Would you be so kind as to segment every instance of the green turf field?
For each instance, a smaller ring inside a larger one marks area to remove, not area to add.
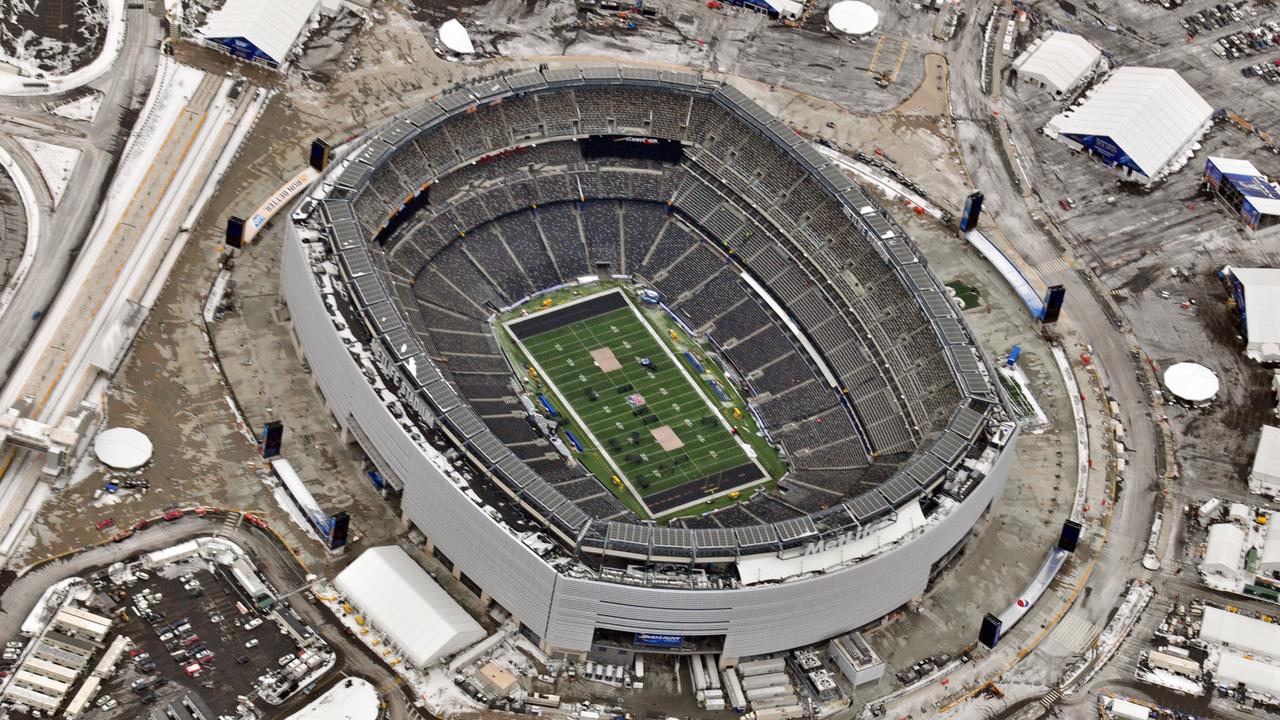
[[[713,398],[704,378],[697,377],[684,359],[674,356],[627,301],[616,291],[592,297],[595,305],[571,304],[539,312],[532,319],[508,322],[508,330],[535,365],[551,400],[556,397],[572,407],[555,407],[558,414],[568,417],[570,429],[588,454],[599,453],[608,465],[643,501],[652,515],[768,478],[720,419],[732,409]]]

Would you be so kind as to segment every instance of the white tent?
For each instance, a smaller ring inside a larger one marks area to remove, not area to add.
[[[1276,658],[1280,655],[1280,626],[1206,605],[1200,631],[1200,639],[1225,646],[1237,651]]]
[[[1280,428],[1263,424],[1249,479],[1249,490],[1254,493],[1273,497],[1280,496]],[[1280,531],[1275,534],[1280,536]]]
[[[1090,93],[1084,102],[1052,118],[1044,129],[1047,134],[1089,149],[1106,160],[1126,167],[1125,158],[1141,176],[1154,180],[1189,157],[1194,145],[1210,127],[1213,110],[1177,72],[1171,69],[1126,66],[1118,69]]]
[[[243,39],[276,64],[283,64],[288,53],[318,7],[320,0],[228,0],[222,8],[211,13],[202,35],[206,39],[228,45],[235,44],[237,48],[245,49],[236,39]]]
[[[1181,362],[1173,365],[1166,369],[1163,375],[1164,382],[1169,391],[1179,400],[1195,405],[1204,405],[1215,397],[1220,387],[1220,381],[1212,371],[1200,364],[1191,362]]]
[[[153,444],[146,435],[132,428],[116,427],[102,431],[94,440],[94,449],[97,459],[110,468],[121,470],[133,470],[146,464],[153,456]]]
[[[438,32],[441,44],[451,52],[462,55],[469,55],[475,52],[474,46],[465,27],[456,19],[451,19],[442,24]]]
[[[1112,716],[1118,720],[1147,720],[1151,714],[1148,707],[1119,698],[1107,699],[1107,706]]]
[[[1280,667],[1234,653],[1224,652],[1221,656],[1214,682],[1220,686],[1234,687],[1238,684],[1244,684],[1248,691],[1261,695],[1280,696]]]
[[[1064,93],[1076,86],[1098,67],[1102,57],[1101,51],[1084,38],[1078,35],[1057,31],[1051,31],[1037,40],[1014,61],[1013,66],[1021,79],[1036,81],[1058,94]]]
[[[827,14],[827,24],[831,29],[841,33],[857,36],[869,34],[875,30],[879,21],[878,13],[869,5],[859,0],[841,0],[830,7]]]
[[[1244,268],[1230,267],[1229,272],[1243,290],[1245,327],[1247,340],[1246,355],[1254,361],[1269,363],[1280,362],[1280,269],[1270,268]]]
[[[399,648],[410,663],[418,667],[424,667],[471,645],[487,636],[485,630],[462,608],[398,545],[369,548],[335,578],[334,584],[369,622]]]
[[[1201,567],[1202,572],[1216,574],[1232,578],[1238,578],[1245,541],[1244,532],[1238,527],[1230,523],[1213,524],[1209,529],[1206,551]]]
[[[1258,570],[1260,574],[1272,573],[1280,571],[1280,529],[1271,523],[1280,522],[1280,513],[1273,513],[1268,516],[1268,530],[1265,542],[1259,560]]]

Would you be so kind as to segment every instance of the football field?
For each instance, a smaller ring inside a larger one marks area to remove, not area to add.
[[[767,479],[766,473],[752,460],[722,418],[727,409],[709,401],[705,382],[683,359],[675,357],[620,291],[614,290],[507,323],[507,329],[533,363],[542,381],[553,391],[543,397],[583,449],[575,453],[597,453],[655,516]],[[570,407],[556,407],[555,395]]]

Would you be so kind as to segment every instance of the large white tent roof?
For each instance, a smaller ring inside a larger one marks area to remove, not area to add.
[[[282,63],[319,4],[319,0],[228,0],[222,8],[210,14],[203,36],[210,39],[242,37],[251,42],[260,50],[278,63]]]
[[[1280,667],[1234,653],[1224,652],[1221,656],[1214,682],[1221,686],[1233,687],[1238,684],[1242,683],[1253,692],[1275,696],[1280,696]]]
[[[377,689],[365,679],[358,677],[349,677],[329,690],[295,714],[289,716],[288,720],[375,720],[380,714],[380,700]]]
[[[1166,386],[1173,395],[1187,402],[1194,403],[1206,402],[1216,396],[1220,386],[1220,381],[1212,371],[1200,364],[1191,362],[1175,363],[1165,370],[1163,378]]]
[[[359,611],[393,642],[413,665],[422,667],[474,644],[486,636],[485,630],[439,586],[404,550],[397,546],[369,548],[334,578],[335,585]]]
[[[1269,425],[1262,425],[1261,432],[1250,475],[1256,475],[1280,479],[1280,428]]]
[[[121,470],[131,470],[141,467],[151,459],[153,452],[153,444],[146,435],[132,428],[118,427],[105,430],[98,434],[94,442],[94,452],[99,461],[111,468]]]
[[[1229,270],[1244,288],[1246,331],[1249,348],[1248,353],[1255,361],[1272,362],[1280,360],[1280,269],[1270,268],[1241,268],[1233,267]]]
[[[1205,606],[1200,632],[1201,639],[1229,647],[1236,651],[1273,657],[1280,655],[1280,626],[1216,608]]]
[[[1149,176],[1154,176],[1169,163],[1196,137],[1211,118],[1213,110],[1177,72],[1171,69],[1126,66],[1118,69],[1090,93],[1086,101],[1053,118],[1049,125],[1059,133],[1109,137]]]
[[[879,18],[875,9],[860,0],[841,0],[830,7],[827,14],[827,21],[830,27],[842,33],[853,35],[865,35],[874,31],[878,24]]]
[[[1080,35],[1051,30],[1045,37],[1037,40],[1015,60],[1013,66],[1019,73],[1033,76],[1052,86],[1058,92],[1064,92],[1074,86],[1095,67],[1101,56],[1101,51]]]

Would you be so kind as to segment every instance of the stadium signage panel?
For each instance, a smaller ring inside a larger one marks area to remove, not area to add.
[[[254,213],[247,224],[244,241],[249,243],[267,223],[301,191],[308,187],[318,175],[318,170],[308,165],[306,168],[288,181],[271,197],[261,206]]]
[[[831,550],[837,549],[857,540],[861,539],[867,535],[867,528],[859,527],[858,529],[849,531],[828,539],[811,541],[805,547],[803,555],[808,556]]]
[[[636,644],[640,645],[656,647],[678,648],[682,646],[683,640],[683,636],[676,635],[654,634],[637,633],[634,637]]]
[[[417,390],[412,381],[405,373],[398,368],[382,343],[370,343],[376,364],[381,374],[392,386],[398,399],[413,410],[419,417],[428,420],[435,418],[437,414]],[[427,362],[423,357],[417,357],[416,362]]]

